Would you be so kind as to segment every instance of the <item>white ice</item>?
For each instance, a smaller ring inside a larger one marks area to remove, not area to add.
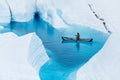
[[[119,62],[120,58],[119,52],[120,54],[119,44],[120,46],[120,37],[118,36],[120,33],[120,27],[119,29],[120,23],[119,24],[120,18],[120,10],[118,9],[119,5],[118,3],[120,2],[120,1],[116,0],[100,0],[102,1],[94,0],[90,0],[95,7],[96,5],[96,9],[97,9],[99,13],[100,11],[102,15],[109,24],[109,26],[113,33],[110,36],[104,47],[87,63],[80,69],[78,70],[77,75],[77,80],[84,80],[88,79],[95,80],[120,80],[119,73],[120,75],[120,66]]]
[[[36,69],[35,71],[33,64],[36,63],[36,59],[37,60],[40,59],[38,60],[42,59],[41,60],[40,62],[43,62],[41,63],[40,64],[39,61],[37,61],[38,63],[37,66],[40,68],[48,59],[47,55],[46,54],[45,50],[40,39],[38,38],[37,37],[35,33],[31,33],[27,35],[20,37],[16,36],[14,33],[8,32],[9,33],[1,34],[0,35],[0,39],[1,37],[0,42],[0,72],[1,70],[0,76],[0,80],[40,80],[39,77],[38,73],[36,73]],[[35,44],[40,44],[37,46],[35,46]],[[35,41],[36,43],[32,42]],[[32,51],[33,51],[35,52],[30,52]],[[30,47],[30,51],[29,50]]]
[[[62,28],[65,27],[63,28],[67,27],[67,26],[57,14],[56,12],[56,8],[53,4],[53,1],[49,0],[37,0],[36,7],[37,5],[37,10],[42,18],[46,21],[52,25],[56,28]]]
[[[12,20],[13,21],[24,22],[28,21],[32,19],[36,10],[36,0],[0,0],[0,14],[1,12],[0,16],[1,18],[0,19],[0,23],[6,23],[11,21]]]
[[[10,23],[11,19],[11,15],[9,9],[7,2],[4,0],[0,0],[0,23]]]

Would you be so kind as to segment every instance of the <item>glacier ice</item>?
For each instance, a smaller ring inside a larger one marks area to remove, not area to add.
[[[116,35],[118,34],[114,33],[113,33],[108,40],[105,45],[92,59],[81,68],[78,70],[77,75],[77,80],[81,80],[80,79],[84,80],[88,79],[97,80],[114,80],[112,79],[119,80],[120,78],[119,76],[120,72],[120,68],[119,61],[120,57],[119,55],[120,51],[118,47],[120,45],[119,41],[120,37],[119,39]]]
[[[0,23],[8,23],[12,20],[13,21],[24,22],[28,21],[32,19],[36,10],[36,0],[30,0],[32,1],[28,0],[0,0],[0,14],[1,12],[0,16],[1,18],[0,19]]]
[[[56,8],[54,7],[52,3],[54,3],[50,0],[37,0],[36,7],[37,5],[37,11],[38,11],[41,18],[43,18],[43,19],[51,24],[56,28],[67,27],[67,26],[60,18],[57,14],[56,12]]]
[[[11,20],[11,16],[7,2],[4,0],[0,0],[0,23],[9,23]]]
[[[13,0],[15,1],[11,0],[7,0],[8,2],[9,8],[10,6],[11,16],[13,21],[17,21],[21,22],[28,21],[32,19],[35,11],[35,4],[36,0],[30,0],[32,1],[28,0]]]
[[[61,0],[62,1],[50,0],[31,0],[33,1],[25,0],[6,0],[6,3],[5,2],[5,0],[1,1],[0,2],[4,2],[4,4],[0,3],[3,5],[6,4],[6,5],[7,9],[8,11],[9,9],[9,15],[10,13],[9,17],[11,17],[11,20],[21,22],[25,22],[31,20],[33,17],[35,12],[37,11],[39,14],[41,18],[42,18],[51,24],[56,28],[67,27],[72,25],[70,25],[66,24],[66,22],[70,24],[74,24],[86,26],[94,28],[98,30],[104,31],[105,33],[105,30],[102,23],[98,20],[97,21],[95,17],[92,13],[89,8],[87,4],[84,0],[75,0],[74,2],[71,0],[67,1]],[[62,13],[63,14],[59,14],[59,12],[57,11],[61,11]]]
[[[31,43],[31,39],[34,34],[35,33],[31,33],[21,37],[19,37],[14,34],[10,32],[4,34],[0,34],[0,38],[1,37],[3,41],[0,41],[0,43],[5,42],[7,42],[2,45],[0,44],[1,45],[0,48],[0,72],[1,70],[0,76],[0,80],[20,80],[18,79],[27,80],[39,80],[39,77],[35,70],[31,66],[28,62],[28,58],[27,60],[29,49],[29,44]]]
[[[102,24],[99,20],[98,21],[90,10],[86,2],[84,1],[86,0],[76,0],[73,2],[72,0],[66,1],[62,0],[58,1],[54,0],[48,0],[50,1],[46,0],[43,0],[45,1],[41,2],[43,12],[47,12],[46,13],[50,11],[52,11],[49,13],[53,16],[57,15],[64,23],[66,22],[72,25],[73,24],[85,26],[92,27],[92,28],[106,32]],[[58,22],[58,20],[54,20],[54,19],[53,17],[53,22],[52,22],[53,24],[51,25],[55,26],[54,23],[55,23],[60,24],[62,24],[59,20],[59,23]],[[58,10],[62,12],[62,14],[59,14]],[[46,9],[43,10],[43,7],[44,8]],[[47,21],[49,22],[48,19]],[[66,25],[69,26],[71,25]],[[45,15],[44,13],[43,15]]]
[[[30,20],[33,16],[37,8],[37,10],[42,18],[47,21],[55,27],[57,28],[60,27],[71,26],[69,25],[76,24],[81,25],[88,26],[101,31],[106,32],[101,22],[95,18],[94,14],[92,14],[86,2],[92,4],[93,7],[96,12],[99,16],[103,17],[108,24],[107,24],[112,32],[113,32],[105,45],[102,49],[102,50],[98,52],[98,54],[93,57],[90,61],[76,72],[75,72],[77,76],[76,79],[77,80],[87,80],[85,79],[99,80],[103,79],[104,80],[114,80],[112,79],[118,80],[120,79],[119,76],[120,69],[119,68],[119,55],[120,51],[118,47],[119,47],[120,43],[119,41],[120,39],[118,35],[120,34],[120,27],[119,29],[120,23],[119,24],[120,18],[120,10],[118,9],[119,5],[119,1],[117,0],[99,0],[101,1],[95,0],[86,0],[86,1],[85,3],[85,0],[72,0],[67,1],[63,0],[55,1],[57,0],[37,0],[37,2],[35,2],[35,0],[30,1],[28,0],[4,0],[0,0],[0,23],[8,23],[11,21],[11,17],[14,21],[26,21]],[[7,74],[3,71],[4,69],[5,68],[1,68],[4,74],[1,73],[0,77],[2,75],[3,75],[1,78],[5,78]],[[2,67],[6,67],[4,66],[9,64],[1,62]],[[41,66],[40,62],[39,64],[38,62],[38,67]],[[12,75],[12,74],[8,76],[8,78],[14,75]],[[12,65],[10,66],[11,70],[12,70]],[[7,38],[9,42],[9,40],[11,38]],[[1,51],[1,49],[5,49],[5,48],[1,48],[0,50]],[[5,2],[8,1],[8,4]],[[6,47],[7,44],[5,44],[5,47]],[[11,12],[12,12],[12,16],[11,16]],[[13,44],[8,42],[9,44]],[[14,43],[14,45],[16,44],[18,43]],[[67,23],[68,25],[64,24]],[[21,4],[18,3],[21,2]],[[2,55],[4,54],[0,53]],[[25,55],[23,54],[22,54],[23,56]],[[111,52],[114,51],[113,53]],[[33,61],[34,63],[34,58]],[[4,76],[5,74],[5,77],[3,77]]]
[[[29,63],[33,66],[37,73],[39,73],[39,70],[43,65],[44,64],[49,60],[49,58],[46,53],[46,51],[44,47],[42,42],[38,36],[34,33],[31,38],[29,46],[29,48],[28,52],[29,50],[28,55],[28,59]]]

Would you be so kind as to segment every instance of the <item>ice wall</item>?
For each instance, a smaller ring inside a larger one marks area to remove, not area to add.
[[[51,0],[37,0],[36,7],[37,5],[37,10],[39,13],[40,17],[44,19],[44,20],[48,22],[56,28],[59,28],[64,27],[64,28],[68,26],[63,22],[63,20],[57,15],[56,11],[56,7],[53,5],[53,1]]]
[[[7,2],[4,0],[0,0],[0,23],[9,23],[11,20],[11,16]]]
[[[106,32],[104,27],[102,23],[102,22],[97,19],[96,18],[90,9],[88,5],[87,1],[83,0],[73,0],[75,1],[69,0],[66,1],[62,0],[58,1],[54,0],[45,0],[43,1],[41,0],[41,2],[38,0],[37,4],[39,2],[38,6],[38,10],[41,14],[42,18],[47,21],[55,27],[56,27],[56,28],[60,26],[58,25],[62,25],[59,27],[63,26],[63,27],[67,25],[68,26],[78,25],[82,26],[86,26],[91,27],[98,30],[105,32]],[[63,23],[64,21],[64,25]]]
[[[13,21],[24,22],[28,21],[32,19],[34,15],[34,13],[36,10],[36,0],[0,0],[0,14],[1,12],[0,16],[1,18],[0,19],[0,23],[8,23],[12,20]]]
[[[0,72],[1,70],[0,76],[0,80],[39,80],[39,76],[34,69],[28,62],[28,58],[27,60],[28,54],[28,50],[32,35],[33,35],[32,33],[21,37],[17,37],[15,34],[11,33],[6,33],[4,34],[0,34]]]
[[[35,4],[36,0],[6,0],[8,3],[8,5],[10,8],[12,19],[14,21],[22,22],[31,20],[33,17],[35,10],[36,6],[35,8]]]
[[[6,6],[8,8],[4,10],[8,10],[9,8],[9,13],[10,13],[9,17],[13,17],[12,18],[13,21],[24,22],[31,20],[33,17],[35,11],[36,13],[36,9],[39,14],[41,18],[42,18],[51,24],[56,28],[66,27],[76,25],[92,27],[92,28],[106,32],[101,21],[97,20],[93,13],[91,12],[89,7],[87,3],[87,1],[83,0],[74,0],[76,1],[68,0],[66,1],[62,0],[58,1],[54,0],[13,0],[15,1],[11,0],[1,0],[0,2],[2,2],[2,5]],[[4,1],[4,5],[3,3]]]
[[[49,60],[49,58],[46,52],[46,50],[43,45],[42,42],[38,36],[34,33],[31,38],[30,44],[29,45],[29,49],[28,60],[31,65],[32,67],[33,65],[33,67],[36,71],[39,75],[39,71],[42,66]]]

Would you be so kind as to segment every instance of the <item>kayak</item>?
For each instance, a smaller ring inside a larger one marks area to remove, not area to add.
[[[76,40],[76,38],[64,37],[63,36],[61,37],[63,40],[70,41],[77,41],[88,42],[92,42],[94,40],[91,38],[80,38],[80,40]]]

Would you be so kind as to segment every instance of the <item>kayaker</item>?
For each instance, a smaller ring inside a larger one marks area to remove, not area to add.
[[[80,40],[80,33],[79,34],[77,31],[76,40]]]

